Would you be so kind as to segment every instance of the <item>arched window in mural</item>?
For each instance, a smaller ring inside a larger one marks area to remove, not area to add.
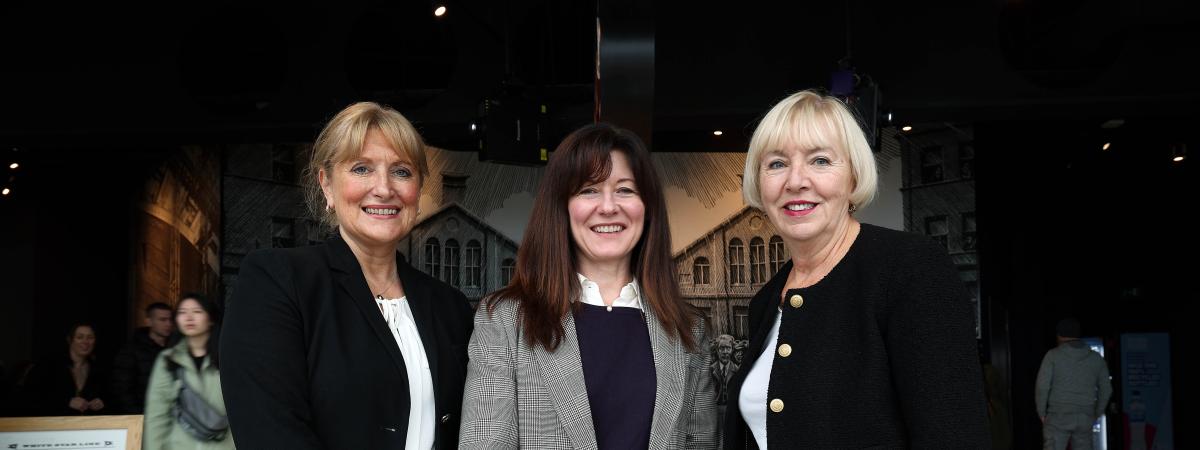
[[[766,254],[766,247],[763,240],[759,237],[753,237],[750,242],[750,267],[751,283],[756,284],[760,284],[766,282],[766,269],[767,265]]]
[[[476,240],[471,239],[467,244],[465,248],[465,269],[466,287],[473,288],[478,288],[482,286],[481,268],[482,260],[482,249],[480,243]]]
[[[459,243],[453,239],[448,239],[445,244],[444,255],[443,280],[456,288],[461,286],[460,264],[461,250]]]
[[[786,261],[786,254],[784,244],[780,236],[775,235],[771,237],[769,242],[770,264],[770,268],[771,274],[776,274]]]
[[[438,239],[431,237],[425,242],[424,261],[425,272],[431,276],[438,277],[441,270],[441,247]]]
[[[730,240],[728,247],[729,271],[729,284],[738,285],[746,284],[746,280],[745,267],[746,263],[745,258],[745,247],[742,240],[735,238]]]
[[[693,284],[698,285],[708,285],[711,283],[710,272],[710,261],[705,257],[698,257],[694,260],[692,275],[693,273]]]
[[[514,271],[515,263],[514,259],[510,258],[505,258],[502,262],[500,266],[500,280],[503,286],[507,286],[510,282],[513,276]]]

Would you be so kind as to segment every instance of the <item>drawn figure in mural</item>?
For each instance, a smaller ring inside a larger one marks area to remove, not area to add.
[[[220,374],[219,343],[221,312],[216,303],[201,295],[192,293],[184,296],[174,310],[174,319],[179,331],[175,342],[157,355],[150,376],[146,397],[143,440],[143,450],[201,449],[206,450],[219,450],[236,448],[229,431]],[[213,421],[193,422],[184,420],[181,414],[198,417],[211,417]],[[182,413],[179,406],[189,403],[176,401],[183,395],[194,402]],[[204,426],[192,426],[198,422]]]
[[[231,428],[239,448],[335,449],[457,448],[459,410],[466,371],[465,348],[471,332],[471,308],[463,293],[411,266],[396,250],[416,222],[422,186],[429,173],[422,139],[406,118],[392,109],[366,102],[352,105],[335,115],[316,139],[307,171],[309,209],[335,233],[323,243],[307,247],[251,251],[241,262],[237,285],[230,299],[221,345],[221,372]]]
[[[1104,359],[1080,339],[1080,323],[1076,319],[1068,318],[1060,321],[1056,327],[1056,347],[1047,352],[1042,361],[1037,376],[1035,394],[1036,406],[1043,425],[1043,448],[1047,450],[1061,450],[1066,448],[1069,440],[1072,450],[1089,450],[1093,448],[1093,426],[1104,412],[1112,392],[1108,366]]]
[[[730,382],[724,437],[727,448],[742,448],[752,440],[760,448],[986,448],[990,445],[982,381],[974,339],[974,318],[969,297],[944,247],[926,237],[859,223],[852,214],[868,205],[876,193],[876,169],[872,151],[852,114],[840,100],[805,90],[785,98],[765,115],[752,137],[744,168],[743,196],[746,203],[763,211],[782,239],[791,257],[752,299],[749,308],[748,356]]]
[[[30,412],[44,416],[61,416],[107,414],[109,410],[105,402],[109,397],[107,376],[109,371],[102,362],[97,360],[94,353],[97,340],[95,329],[90,323],[79,322],[70,326],[65,334],[66,352],[54,355],[35,364],[27,377],[30,400]]]
[[[678,293],[670,251],[670,235],[663,191],[645,146],[633,132],[598,123],[572,132],[552,155],[538,191],[510,285],[483,298],[475,316],[475,327],[468,349],[470,361],[463,403],[461,448],[550,448],[647,449],[650,445],[678,448],[716,448],[716,410],[707,341],[705,320]]]
[[[711,374],[713,378],[717,401],[718,405],[725,405],[727,400],[727,393],[726,389],[728,381],[738,369],[738,365],[733,359],[735,344],[733,336],[725,334],[721,334],[713,341],[712,350],[716,358],[711,365]]]
[[[748,344],[748,340],[735,340],[732,358],[735,365],[739,369],[743,362],[745,350]]]

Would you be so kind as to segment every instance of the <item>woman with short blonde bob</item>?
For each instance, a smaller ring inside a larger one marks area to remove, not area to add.
[[[326,242],[302,248],[258,250],[241,259],[237,285],[229,302],[226,325],[221,342],[221,373],[230,423],[237,445],[244,448],[331,449],[456,448],[461,397],[466,368],[465,346],[471,331],[471,308],[462,292],[412,267],[397,251],[397,243],[408,235],[417,221],[421,189],[428,172],[423,142],[411,124],[398,112],[370,102],[353,104],[336,115],[316,139],[307,171],[310,210],[335,232]]]
[[[745,202],[764,211],[789,250],[790,260],[754,297],[750,306],[750,341],[744,362],[729,383],[725,435],[725,448],[987,448],[989,444],[981,381],[973,339],[973,316],[965,289],[943,247],[926,237],[859,223],[853,214],[867,206],[875,196],[877,179],[873,154],[854,117],[840,100],[807,90],[789,96],[769,110],[753,134],[744,169],[743,194]]]

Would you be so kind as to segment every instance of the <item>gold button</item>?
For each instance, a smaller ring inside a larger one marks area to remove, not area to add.
[[[790,345],[785,343],[778,346],[778,354],[782,357],[788,357],[792,353],[792,349]]]
[[[803,297],[797,294],[790,297],[790,303],[793,308],[799,308],[803,305],[804,301]]]
[[[784,409],[784,402],[780,399],[774,399],[768,404],[772,412],[779,413]]]

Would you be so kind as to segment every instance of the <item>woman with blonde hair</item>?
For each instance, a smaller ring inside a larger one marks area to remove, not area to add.
[[[242,259],[237,284],[231,298],[221,348],[229,417],[238,445],[248,448],[349,449],[456,448],[459,414],[466,364],[465,347],[471,332],[471,308],[462,292],[414,268],[397,251],[398,242],[406,237],[417,222],[421,189],[429,174],[423,143],[413,126],[397,111],[367,102],[351,105],[331,119],[315,142],[307,171],[310,206],[316,217],[336,232],[325,243],[301,248],[258,250]]]
[[[750,341],[743,364],[730,382],[725,434],[725,448],[986,448],[990,445],[982,386],[973,337],[974,320],[966,290],[944,248],[929,238],[857,222],[853,214],[869,205],[877,189],[874,157],[856,120],[839,100],[807,90],[788,96],[767,113],[752,136],[744,170],[743,195],[746,203],[763,210],[789,249],[790,259],[750,302]]]

